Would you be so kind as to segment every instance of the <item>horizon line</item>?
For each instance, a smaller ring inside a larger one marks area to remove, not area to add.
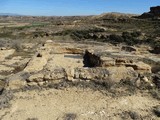
[[[139,13],[140,14],[136,13],[132,13],[120,12],[102,12],[104,13],[96,14],[92,14],[84,15],[86,14],[82,15],[83,14],[77,15],[29,15],[14,13],[0,13],[0,16],[22,16],[20,17],[26,16],[39,17],[66,17],[79,16],[87,16],[85,17],[90,16],[95,16],[105,14],[112,14],[110,13],[117,14],[115,13],[120,14],[124,14],[128,15],[126,14],[135,15],[142,15]]]

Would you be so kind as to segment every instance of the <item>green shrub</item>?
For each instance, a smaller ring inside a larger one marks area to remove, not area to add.
[[[138,37],[142,34],[141,33],[140,31],[135,31],[131,33],[131,36],[134,37]]]
[[[23,50],[21,43],[21,42],[16,41],[14,42],[13,43],[11,47],[17,51],[18,52],[24,51]]]
[[[125,42],[124,41],[123,37],[122,37],[118,35],[113,34],[109,36],[109,39],[114,42],[119,42],[117,43],[121,42]]]
[[[127,32],[123,32],[122,35],[123,38],[125,43],[129,45],[132,45],[139,44],[141,40],[140,41],[137,37],[141,34],[138,32],[133,32],[131,33]]]
[[[122,35],[123,38],[126,39],[131,37],[131,34],[128,32],[123,32]]]

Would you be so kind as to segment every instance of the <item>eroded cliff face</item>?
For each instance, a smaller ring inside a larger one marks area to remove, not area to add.
[[[160,16],[160,6],[156,6],[154,7],[150,7],[150,11],[142,14],[142,15],[138,17],[141,18],[159,18]]]
[[[160,6],[155,6],[157,7],[152,7],[150,8],[150,12],[148,13],[151,13],[155,15],[156,16],[160,16]]]

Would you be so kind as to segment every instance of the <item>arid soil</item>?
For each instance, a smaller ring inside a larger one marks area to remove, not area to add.
[[[60,17],[44,17],[22,16],[13,17],[7,16],[0,17],[0,120],[156,120],[160,119],[160,33],[160,27],[159,17],[149,18],[142,18],[131,14],[109,13],[96,16],[82,16]]]
[[[146,94],[137,93],[133,95],[129,96],[115,97],[107,96],[98,91],[96,91],[89,89],[80,89],[73,87],[74,88],[70,88],[59,90],[53,89],[37,91],[39,90],[28,91],[26,92],[21,92],[15,93],[15,95],[12,101],[11,102],[12,106],[9,108],[2,110],[1,109],[0,115],[2,120],[38,120],[71,120],[75,118],[75,119],[80,120],[121,120],[125,119],[128,120],[132,119],[141,120],[141,119],[148,120],[158,120],[158,118],[157,117],[153,115],[152,110],[153,107],[160,104],[158,100],[154,99],[150,96]]]

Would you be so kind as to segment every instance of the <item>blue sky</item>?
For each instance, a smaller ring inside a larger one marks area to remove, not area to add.
[[[149,7],[151,6],[155,6],[160,5],[160,0],[0,0],[0,13],[15,13],[25,15],[43,15],[48,16],[55,15],[59,16],[76,15],[92,15],[104,13],[109,12],[115,12],[130,13],[141,14],[141,13],[149,11]]]

